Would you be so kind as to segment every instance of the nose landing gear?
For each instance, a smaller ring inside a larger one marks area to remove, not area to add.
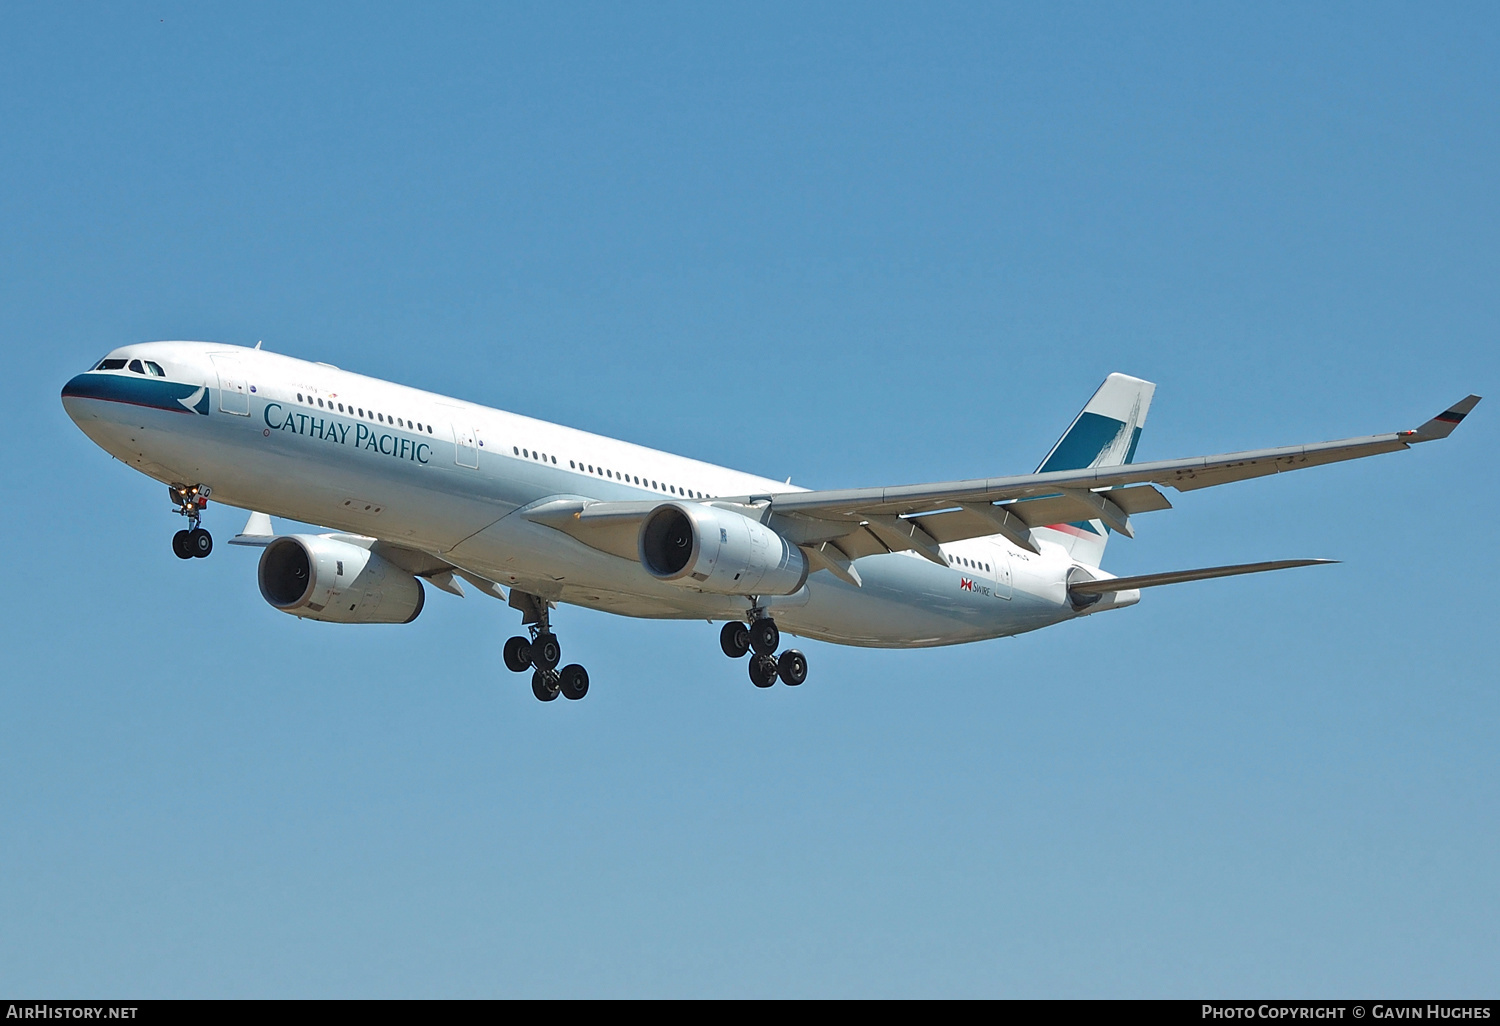
[[[538,599],[531,606],[534,622],[526,624],[530,637],[516,636],[508,639],[503,648],[503,658],[507,669],[519,673],[532,668],[532,688],[536,699],[546,702],[554,700],[559,693],[569,700],[581,700],[589,690],[589,678],[586,669],[578,664],[570,664],[557,670],[561,657],[560,643],[550,628],[546,601]]]
[[[779,628],[763,609],[755,608],[750,611],[750,622],[730,621],[721,630],[721,650],[731,659],[741,658],[753,650],[749,665],[749,677],[757,688],[769,688],[779,679],[788,686],[798,686],[805,681],[807,674],[807,659],[799,650],[789,649],[777,656],[775,652],[780,642]]]
[[[208,505],[211,489],[206,485],[169,485],[169,492],[178,514],[188,518],[189,528],[175,532],[172,543],[174,554],[183,559],[207,557],[213,550],[213,540],[209,532],[200,526],[201,512]]]

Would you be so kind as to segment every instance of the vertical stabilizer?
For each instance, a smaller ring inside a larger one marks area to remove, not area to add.
[[[1155,388],[1154,383],[1119,373],[1111,373],[1038,467],[1037,473],[1124,465],[1133,462]],[[1077,561],[1093,566],[1100,565],[1109,530],[1100,520],[1089,520],[1040,528],[1048,538],[1061,544]]]

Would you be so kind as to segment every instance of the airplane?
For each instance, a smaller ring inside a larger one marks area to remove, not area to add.
[[[297,617],[336,623],[409,623],[424,610],[425,584],[462,597],[461,581],[519,611],[525,631],[502,645],[506,668],[531,675],[536,699],[584,698],[589,675],[578,663],[563,666],[550,612],[565,603],[633,617],[721,621],[720,648],[733,660],[746,657],[754,686],[801,685],[808,675],[805,654],[781,647],[781,633],[851,646],[902,648],[951,645],[1014,635],[1137,603],[1142,590],[1163,585],[1333,562],[1297,558],[1118,577],[1100,568],[1110,534],[1134,537],[1134,516],[1172,507],[1159,485],[1183,491],[1404,449],[1448,436],[1481,399],[1472,394],[1413,430],[1320,443],[1142,463],[1133,462],[1156,385],[1122,373],[1109,375],[1032,474],[897,486],[812,490],[265,350],[210,342],[158,341],[119,347],[62,388],[64,410],[89,438],[120,461],[168,486],[173,505],[188,523],[173,536],[173,551],[183,560],[208,556],[214,541],[200,523],[210,500],[252,511],[232,543],[261,548],[256,581],[270,606]],[[270,516],[331,527],[329,534],[275,534]]]

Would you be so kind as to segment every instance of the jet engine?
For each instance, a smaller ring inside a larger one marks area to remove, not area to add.
[[[694,503],[669,503],[657,507],[643,521],[638,540],[640,562],[656,578],[711,593],[743,595],[789,595],[800,590],[809,573],[808,561],[799,548],[757,520],[726,509]]]
[[[256,573],[261,594],[270,605],[296,616],[323,621],[345,623],[408,623],[415,619],[424,606],[425,594],[420,581],[359,544],[325,535],[281,535],[264,548]]]

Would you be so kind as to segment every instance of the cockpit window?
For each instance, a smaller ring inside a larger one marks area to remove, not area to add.
[[[162,377],[166,376],[164,370],[158,363],[148,360],[144,362],[147,372],[153,376]]]
[[[126,365],[126,360],[122,359],[105,359],[94,369],[99,370],[117,370],[124,369]]]
[[[130,360],[128,367],[130,371],[140,374],[146,373],[140,359]]]

